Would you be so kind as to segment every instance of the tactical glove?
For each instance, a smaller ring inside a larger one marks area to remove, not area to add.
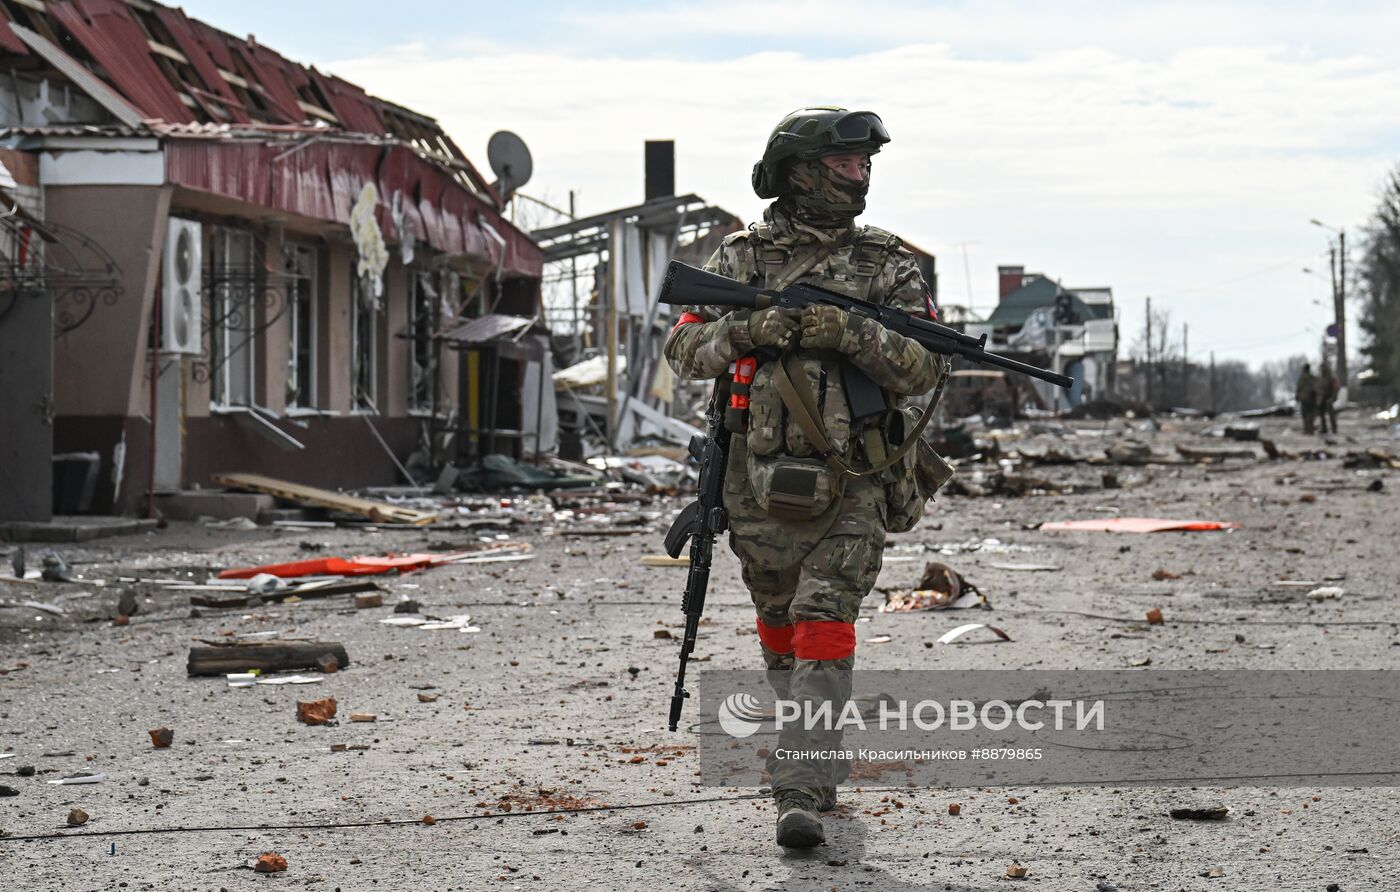
[[[834,349],[849,353],[854,352],[858,347],[854,326],[865,323],[862,317],[853,318],[845,311],[837,307],[826,305],[810,305],[803,310],[801,320],[801,346],[812,349]]]
[[[777,307],[769,307],[752,313],[748,321],[748,332],[754,346],[774,346],[784,350],[792,345],[799,335],[800,324],[796,314]]]

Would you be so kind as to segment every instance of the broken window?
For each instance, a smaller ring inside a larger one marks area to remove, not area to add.
[[[412,293],[409,305],[408,331],[409,345],[409,392],[408,407],[410,411],[431,412],[434,408],[434,386],[437,375],[437,359],[432,342],[439,298],[433,275],[424,271],[412,275]]]
[[[351,374],[353,393],[352,407],[354,411],[377,413],[377,339],[376,335],[378,303],[368,282],[359,273],[353,260],[351,273],[352,329]]]
[[[254,336],[258,328],[257,311],[254,295],[262,293],[252,233],[222,226],[210,227],[209,272],[210,363],[211,405],[215,407],[250,406],[254,399]]]
[[[316,342],[318,327],[316,315],[318,252],[312,247],[295,245],[288,248],[286,259],[287,271],[287,293],[289,316],[286,404],[289,408],[314,408],[318,406],[316,373]]]

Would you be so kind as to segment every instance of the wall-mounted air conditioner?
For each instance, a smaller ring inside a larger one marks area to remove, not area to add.
[[[161,316],[161,350],[166,353],[197,354],[203,353],[201,317],[202,229],[200,221],[169,217],[162,267]]]

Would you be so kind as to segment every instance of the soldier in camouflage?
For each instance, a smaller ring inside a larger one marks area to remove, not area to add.
[[[714,307],[687,307],[667,340],[664,353],[677,375],[710,380],[731,374],[740,358],[765,355],[749,386],[747,430],[733,433],[724,493],[734,549],[755,607],[762,654],[778,697],[815,705],[829,700],[837,716],[849,697],[860,602],[871,591],[881,566],[892,492],[909,490],[910,467],[903,463],[869,476],[826,475],[814,436],[852,468],[874,469],[889,450],[889,419],[908,398],[928,394],[948,374],[948,360],[875,322],[830,306],[813,306],[800,313],[774,308],[726,312]],[[874,113],[819,106],[788,115],[773,132],[752,179],[758,196],[774,199],[761,222],[726,238],[705,269],[744,282],[774,289],[803,281],[933,318],[933,301],[913,255],[891,233],[853,223],[866,204],[871,158],[890,137]],[[775,758],[779,749],[839,749],[840,732],[804,731],[787,726],[768,764],[778,808],[777,842],[786,847],[812,847],[825,841],[819,813],[835,807],[835,784],[844,778],[843,767],[829,761]],[[810,516],[778,515],[774,481],[792,466],[815,468]],[[879,416],[853,420],[841,382],[853,366],[884,390],[890,410]],[[821,417],[816,431],[794,420],[774,379],[786,373],[809,388]]]

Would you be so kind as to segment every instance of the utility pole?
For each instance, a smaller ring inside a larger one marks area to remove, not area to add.
[[[1336,361],[1336,371],[1339,384],[1344,393],[1348,386],[1348,376],[1346,342],[1345,304],[1347,284],[1346,279],[1346,252],[1345,229],[1340,229],[1339,234],[1339,257],[1338,262],[1339,272],[1337,286],[1334,296],[1337,354]]]
[[[1183,349],[1181,369],[1182,369],[1182,407],[1190,407],[1189,361],[1188,338],[1188,325],[1183,322]]]
[[[577,361],[582,352],[584,340],[581,310],[578,299],[577,276],[577,257],[570,256],[570,265],[571,304],[573,312],[573,332],[575,344],[575,350],[571,361]],[[571,188],[569,192],[569,220],[576,220],[575,193]]]
[[[1214,351],[1210,352],[1210,360],[1209,393],[1211,414],[1214,415],[1217,411],[1216,379]]]
[[[1332,263],[1332,283],[1333,287],[1335,340],[1337,345],[1336,374],[1344,397],[1348,386],[1347,354],[1346,356],[1345,300],[1347,291],[1346,270],[1346,234],[1344,229],[1333,227],[1314,218],[1310,222],[1315,225],[1334,232],[1338,235],[1337,248],[1328,250]]]
[[[1146,333],[1145,370],[1145,390],[1146,402],[1150,409],[1154,407],[1152,389],[1153,349],[1152,330],[1151,299],[1149,295],[1146,299],[1146,318],[1145,329]]]

